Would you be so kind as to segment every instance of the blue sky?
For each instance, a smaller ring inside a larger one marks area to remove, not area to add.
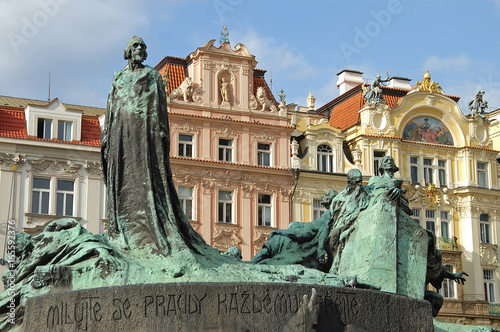
[[[317,107],[338,96],[336,73],[347,68],[362,71],[366,80],[371,81],[378,73],[411,78],[414,85],[428,69],[433,80],[440,83],[446,94],[461,96],[461,109],[468,114],[466,106],[479,89],[483,89],[491,111],[500,107],[500,40],[498,36],[500,17],[500,0],[453,0],[385,1],[361,0],[342,1],[180,0],[149,0],[143,1],[121,0],[0,0],[0,95],[46,100],[48,96],[48,73],[51,72],[51,98],[57,97],[65,103],[104,107],[114,71],[124,67],[123,49],[132,35],[142,36],[148,47],[148,64],[154,66],[166,55],[184,57],[213,38],[219,43],[222,26],[228,26],[231,45],[245,44],[258,62],[257,68],[267,69],[266,80],[272,77],[275,90],[285,89],[287,103],[305,105],[308,92],[315,94]]]

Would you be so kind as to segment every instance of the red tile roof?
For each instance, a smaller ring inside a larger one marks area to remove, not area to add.
[[[24,110],[12,110],[0,107],[0,137],[15,138],[51,142],[91,146],[100,147],[100,127],[98,119],[96,117],[88,116],[82,116],[82,124],[81,141],[63,141],[56,139],[42,139],[35,136],[27,136],[26,121]]]
[[[363,97],[362,83],[355,87],[324,105],[317,109],[316,112],[323,114],[330,114],[330,118],[329,123],[334,127],[340,128],[343,132],[344,131],[360,123],[360,118],[359,111],[365,103]],[[386,87],[382,87],[382,92],[383,96],[386,101],[388,106],[392,108],[397,105],[401,98],[408,94],[409,90]],[[460,97],[448,95],[446,95],[457,103]]]
[[[26,139],[27,137],[26,124],[24,111],[12,110],[6,110],[0,108],[0,137],[22,138]]]
[[[255,69],[254,70],[254,77],[253,92],[254,96],[256,96],[258,87],[264,87],[266,92],[267,97],[275,106],[279,106],[270,88],[265,80],[264,75],[266,71],[267,70]]]
[[[171,91],[180,86],[181,83],[185,80],[186,76],[186,68],[187,64],[186,59],[174,57],[168,56],[170,57],[166,57],[161,61],[154,67],[161,73],[162,77],[167,73],[168,77],[167,90]]]

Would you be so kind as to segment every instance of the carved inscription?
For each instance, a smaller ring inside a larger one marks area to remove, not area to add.
[[[61,325],[76,325],[77,329],[84,331],[87,331],[89,327],[89,323],[92,321],[98,322],[102,320],[103,316],[101,311],[102,307],[99,301],[99,297],[83,297],[78,301],[71,304],[62,301],[48,308],[47,319],[47,327],[52,328]]]
[[[275,317],[286,321],[300,310],[303,301],[301,293],[268,289],[263,292],[255,292],[238,290],[222,291],[210,293],[202,291],[198,292],[186,293],[173,291],[162,293],[148,292],[135,296],[128,296],[125,292],[122,297],[115,294],[111,297],[101,296],[91,296],[59,301],[47,306],[43,314],[47,331],[63,330],[80,331],[92,331],[105,322],[114,322],[126,326],[130,322],[140,320],[153,321],[157,320],[165,322],[174,319],[191,319],[194,315],[203,321],[203,317],[212,317],[216,314],[222,317],[240,317],[244,315],[262,315]],[[346,326],[354,321],[362,309],[356,298],[356,292],[343,290],[335,292],[326,291],[318,294],[318,301],[320,305],[320,320],[336,326]]]
[[[273,314],[277,316],[289,313],[297,313],[300,303],[299,297],[295,294],[285,294],[281,293],[270,295],[271,294],[261,295],[253,294],[246,292],[240,294],[236,293],[218,293],[218,309],[217,314],[253,314],[260,313]]]

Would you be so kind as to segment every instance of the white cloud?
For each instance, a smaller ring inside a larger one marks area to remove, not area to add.
[[[127,41],[134,35],[149,28],[148,9],[143,3],[128,0],[103,2],[98,0],[89,0],[84,2],[71,0],[26,0],[20,1],[8,0],[0,2],[0,23],[2,31],[0,37],[3,46],[0,50],[0,70],[3,78],[0,82],[0,93],[14,96],[41,99],[47,95],[48,72],[52,71],[53,87],[51,98],[60,97],[65,102],[96,106],[106,106],[102,103],[107,93],[107,87],[103,92],[104,98],[95,98],[92,94],[82,93],[79,97],[78,86],[95,86],[101,84],[100,79],[106,77],[106,86],[111,85],[112,75],[107,68],[110,63],[125,64],[122,55]],[[69,96],[77,99],[64,100]]]
[[[305,56],[285,43],[281,43],[273,38],[269,37],[260,36],[255,30],[250,28],[244,35],[238,35],[238,33],[234,33],[235,39],[239,41],[247,47],[251,53],[256,55],[256,59],[259,63],[256,67],[264,69],[271,69],[275,72],[279,72],[288,78],[293,79],[307,78],[314,77],[316,70],[305,58]]]
[[[435,55],[432,55],[426,59],[422,67],[423,71],[430,70],[428,71],[436,70],[447,71],[462,72],[466,71],[469,66],[470,66],[471,60],[467,55],[462,54],[462,55],[453,56],[449,57],[441,58]]]

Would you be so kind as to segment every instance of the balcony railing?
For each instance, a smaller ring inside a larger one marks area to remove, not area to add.
[[[451,238],[439,237],[437,237],[436,242],[437,249],[442,250],[458,250],[458,247],[455,239]]]
[[[500,316],[500,303],[489,303],[488,311],[491,316]]]

